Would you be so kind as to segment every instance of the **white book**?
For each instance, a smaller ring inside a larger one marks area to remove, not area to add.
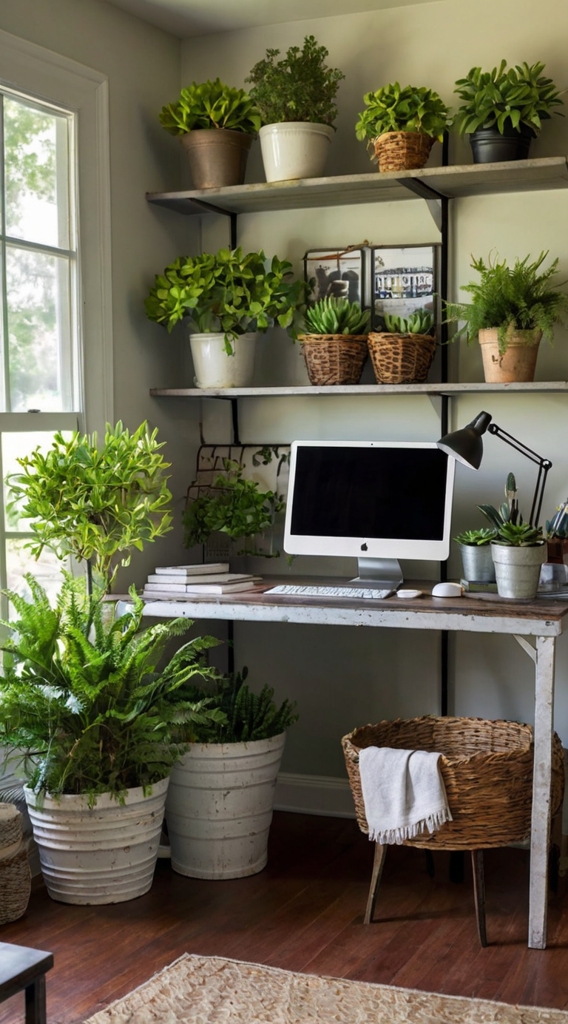
[[[203,563],[201,564],[194,564],[160,567],[156,567],[155,573],[161,575],[177,575],[187,576],[202,575],[214,573],[224,573],[229,571],[229,563]]]
[[[188,598],[192,598],[200,596],[209,596],[226,594],[241,591],[252,590],[255,586],[255,580],[232,583],[208,584],[197,585],[194,587],[187,585],[184,589],[183,593],[171,588],[163,588],[151,589],[146,585],[142,597],[148,600],[161,599],[168,599],[172,600]]]
[[[185,585],[186,582],[191,584],[208,583],[218,583],[243,581],[252,579],[252,574],[226,573],[199,575],[189,575],[185,577],[180,574],[161,574],[156,573],[148,575],[147,584],[158,584],[162,587],[172,584],[179,585]]]

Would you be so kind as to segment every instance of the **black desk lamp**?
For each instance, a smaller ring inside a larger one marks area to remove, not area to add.
[[[468,467],[478,469],[481,463],[483,452],[482,435],[487,431],[496,436],[538,465],[538,473],[529,520],[531,526],[537,525],[540,515],[547,474],[552,465],[549,459],[544,459],[494,423],[490,414],[482,411],[474,420],[463,428],[445,435],[436,443],[439,448]]]

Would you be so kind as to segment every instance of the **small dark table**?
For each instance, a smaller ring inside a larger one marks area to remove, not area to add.
[[[25,989],[25,1024],[46,1024],[46,972],[53,967],[53,953],[6,943],[0,942],[0,1002]]]

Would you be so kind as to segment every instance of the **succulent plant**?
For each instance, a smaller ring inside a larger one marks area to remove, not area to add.
[[[353,302],[343,297],[327,296],[317,301],[313,306],[307,308],[304,314],[304,323],[306,331],[315,334],[328,334],[359,335],[367,333],[370,317],[370,310],[362,310],[358,302]]]
[[[464,531],[456,536],[454,539],[459,544],[471,546],[486,546],[497,537],[497,528],[485,528],[483,527]]]
[[[543,542],[542,528],[538,527],[534,527],[527,523],[514,523],[509,521],[503,523],[498,532],[494,542],[500,544],[511,546],[534,546]]]
[[[254,102],[245,90],[233,88],[226,85],[218,78],[213,82],[209,81],[199,84],[193,82],[189,87],[182,89],[179,98],[176,102],[163,107],[158,119],[167,132],[177,136],[183,135],[195,129],[225,129],[242,132],[246,134],[256,134],[260,128],[261,120],[260,113]]]
[[[522,515],[520,514],[517,496],[517,489],[514,474],[509,473],[507,477],[505,488],[505,494],[506,500],[501,505],[498,511],[493,505],[487,504],[481,504],[476,506],[489,521],[494,529],[499,531],[504,524],[509,522],[514,525],[522,524]]]
[[[390,314],[383,314],[383,318],[387,332],[393,333],[410,334],[432,334],[434,330],[434,315],[430,310],[424,309],[418,309],[407,317]]]

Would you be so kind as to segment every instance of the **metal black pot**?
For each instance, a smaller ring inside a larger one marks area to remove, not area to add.
[[[534,132],[526,126],[522,125],[519,131],[508,126],[502,135],[496,128],[480,128],[469,136],[474,163],[488,163],[524,159],[528,158],[531,140],[535,137]]]

